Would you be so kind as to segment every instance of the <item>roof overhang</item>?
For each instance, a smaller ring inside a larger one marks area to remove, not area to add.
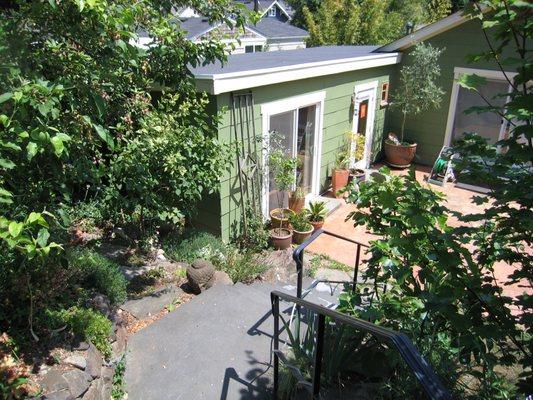
[[[264,69],[249,70],[229,73],[224,73],[222,68],[221,72],[212,74],[195,74],[198,89],[216,95],[233,91],[274,84],[305,79],[336,74],[353,71],[397,64],[401,61],[401,53],[378,53],[375,54],[343,59],[337,59],[279,67]]]
[[[410,47],[456,27],[472,19],[470,15],[462,11],[459,11],[434,23],[425,26],[416,31],[393,42],[383,46],[374,51],[380,52],[403,51]],[[484,8],[483,12],[488,11],[488,8]]]

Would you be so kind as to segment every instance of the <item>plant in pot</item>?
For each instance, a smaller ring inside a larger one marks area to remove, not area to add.
[[[349,154],[349,145],[347,141],[337,155],[332,173],[332,191],[335,197],[341,197],[338,195],[338,191],[344,188],[348,184],[349,174],[349,163],[350,159]]]
[[[404,65],[400,71],[400,85],[391,97],[392,98],[391,107],[401,111],[402,115],[400,135],[399,140],[395,134],[389,134],[384,145],[386,160],[389,165],[399,168],[406,168],[410,165],[416,154],[417,144],[404,139],[406,118],[440,106],[441,100],[444,92],[437,82],[441,72],[438,60],[443,50],[434,47],[428,44],[419,43],[410,55],[413,61],[411,64]]]
[[[302,210],[298,213],[296,213],[290,217],[290,221],[293,231],[293,243],[300,244],[304,241],[313,233],[314,229],[313,225],[309,221],[308,217],[308,213]]]
[[[270,213],[272,228],[270,231],[270,236],[273,247],[277,249],[285,249],[289,247],[292,241],[292,232],[289,228],[289,217],[294,214],[294,211],[284,207],[285,201],[285,197],[288,191],[294,186],[296,177],[295,172],[297,165],[297,159],[293,158],[287,157],[283,151],[279,150],[273,150],[269,156],[269,167],[271,176],[276,186],[278,203],[280,207],[272,210]]]
[[[308,207],[305,212],[310,223],[313,227],[313,231],[315,231],[322,228],[324,224],[327,213],[326,203],[322,201],[318,201],[316,202],[310,202]]]
[[[353,145],[351,153],[355,165],[364,158],[365,146],[365,135],[357,133],[350,133],[350,138]],[[360,168],[354,167],[350,169],[350,179],[358,182],[364,180],[365,176],[365,170]]]
[[[289,199],[289,208],[296,213],[298,213],[304,208],[305,202],[305,198],[306,194],[304,189],[303,188],[298,186],[291,194],[290,198]]]

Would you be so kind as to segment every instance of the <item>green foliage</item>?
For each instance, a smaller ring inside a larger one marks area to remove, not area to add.
[[[308,213],[303,210],[299,213],[295,213],[290,215],[289,217],[289,221],[292,226],[293,229],[300,232],[304,232],[314,228],[313,227],[309,222]]]
[[[438,21],[450,15],[453,6],[451,0],[430,0],[428,4],[428,22],[433,23]]]
[[[362,225],[381,238],[371,242],[370,257],[363,277],[379,286],[386,284],[393,288],[383,299],[378,296],[379,303],[371,302],[369,307],[364,309],[366,317],[376,319],[379,323],[408,333],[428,359],[433,361],[437,370],[450,378],[448,385],[462,398],[493,398],[496,383],[505,378],[500,371],[525,361],[524,349],[528,345],[516,317],[510,310],[511,299],[502,295],[500,286],[494,276],[494,260],[483,258],[467,244],[477,245],[491,236],[492,222],[478,227],[472,237],[465,236],[462,228],[454,229],[446,222],[453,215],[443,204],[443,196],[423,186],[417,181],[413,170],[408,176],[394,176],[384,167],[378,175],[360,185],[359,191],[352,192],[350,200],[358,204],[358,210],[346,217],[353,220],[355,225]],[[396,377],[403,382],[403,374]]]
[[[286,155],[284,150],[277,149],[270,152],[268,162],[269,172],[272,176],[279,196],[283,196],[279,199],[279,204],[284,204],[283,198],[289,190],[293,188],[296,182],[296,176],[295,172],[298,164],[298,159],[295,157],[289,157]]]
[[[266,249],[269,243],[269,232],[265,229],[265,225],[263,221],[263,217],[261,213],[254,211],[253,207],[247,206],[245,211],[246,213],[246,220],[247,224],[246,233],[244,231],[244,220],[241,220],[241,226],[239,234],[234,240],[235,245],[241,250],[255,252],[260,252]]]
[[[3,277],[0,319],[4,328],[5,314],[11,313],[10,328],[22,321],[32,326],[31,308],[37,315],[46,304],[66,296],[74,296],[68,262],[60,253],[68,238],[66,231],[74,216],[74,223],[93,229],[101,222],[111,225],[136,222],[138,229],[153,231],[162,223],[181,224],[183,217],[192,215],[201,195],[218,189],[218,177],[224,166],[224,147],[215,140],[218,118],[207,111],[207,96],[198,93],[190,67],[226,59],[225,45],[213,40],[197,43],[185,39],[185,34],[174,21],[173,3],[165,0],[113,1],[52,0],[17,3],[16,7],[0,7],[0,201],[3,207],[0,216],[0,251],[8,263],[0,272]],[[214,23],[221,22],[239,26],[243,24],[242,6],[235,6],[231,0],[191,1],[179,4],[193,6]],[[150,46],[137,46],[139,30],[145,32],[153,40]],[[96,209],[79,204],[98,204]],[[120,290],[113,279],[113,292]]]
[[[126,397],[125,384],[124,376],[126,367],[125,360],[124,356],[117,364],[115,368],[115,372],[113,376],[113,386],[111,394],[111,398],[114,400],[121,400]]]
[[[391,95],[391,107],[401,110],[402,114],[401,137],[401,142],[404,142],[404,129],[407,116],[414,116],[430,109],[439,107],[444,93],[441,87],[437,85],[437,80],[440,76],[441,72],[439,62],[439,58],[443,50],[435,48],[428,44],[421,43],[416,45],[414,49],[409,56],[413,59],[412,63],[406,64],[400,69],[400,84],[396,91]]]
[[[168,255],[178,262],[184,262],[191,263],[197,259],[204,259],[212,262],[216,264],[224,260],[228,251],[228,245],[222,242],[220,238],[205,232],[193,232],[188,233],[184,238],[169,238],[163,242],[163,248]]]
[[[105,257],[90,249],[77,249],[68,252],[67,257],[70,263],[71,267],[75,269],[79,279],[83,286],[94,289],[98,292],[107,296],[113,305],[117,305],[123,303],[126,299],[126,280],[120,270],[120,268],[116,263]]]
[[[313,202],[309,202],[308,208],[305,211],[307,215],[310,222],[319,222],[324,220],[327,216],[327,212],[326,203],[322,201],[317,201]]]
[[[109,338],[112,332],[112,324],[110,320],[100,313],[94,310],[75,306],[65,310],[47,312],[49,320],[57,327],[65,325],[75,334],[82,336],[84,340],[92,342],[97,349],[108,359],[111,355],[112,350]]]
[[[259,275],[267,270],[270,267],[258,260],[257,254],[248,251],[240,252],[235,249],[230,249],[225,259],[217,265],[217,268],[227,273],[233,282],[239,282],[250,283],[254,281]]]

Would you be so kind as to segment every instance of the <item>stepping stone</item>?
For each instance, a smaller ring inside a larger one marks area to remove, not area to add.
[[[122,305],[120,308],[128,312],[138,319],[142,319],[156,314],[170,304],[176,299],[180,297],[183,292],[184,291],[172,285],[159,290],[152,294],[140,299],[129,300]]]

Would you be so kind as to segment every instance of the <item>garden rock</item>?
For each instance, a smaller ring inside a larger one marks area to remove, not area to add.
[[[174,285],[170,285],[142,298],[129,300],[120,307],[138,319],[142,319],[157,313],[173,302],[177,298],[181,297],[182,291]]]
[[[82,370],[85,370],[87,366],[87,362],[85,358],[83,356],[77,355],[71,355],[64,360],[64,363],[69,364],[73,366]]]
[[[90,384],[92,380],[91,376],[87,373],[76,369],[68,372],[64,374],[64,378],[68,383],[69,390],[71,394],[75,398],[77,398],[84,394],[89,388]]]
[[[107,317],[111,314],[111,305],[110,301],[107,296],[106,296],[102,294],[96,294],[94,297],[88,300],[87,305],[95,310],[99,311]]]
[[[69,385],[67,381],[60,372],[56,369],[50,369],[44,376],[41,385],[46,393],[54,393],[63,391],[68,392]]]
[[[212,286],[214,281],[215,275],[215,269],[213,265],[208,261],[204,260],[195,260],[191,266],[187,268],[187,274],[188,282],[189,286],[194,293],[198,294]]]
[[[227,285],[231,285],[234,283],[233,282],[227,273],[222,271],[216,271],[214,275],[213,286],[218,284]]]
[[[87,365],[86,372],[94,379],[100,377],[103,359],[100,353],[95,346],[91,344],[87,352],[87,359],[86,361]]]

